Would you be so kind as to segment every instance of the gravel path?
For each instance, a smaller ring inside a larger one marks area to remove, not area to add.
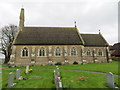
[[[92,73],[105,74],[107,74],[105,72],[101,72],[89,71],[78,70],[68,69],[59,69],[59,70],[72,71],[83,72]],[[9,67],[0,67],[2,69],[7,69]],[[114,76],[120,77],[120,75],[118,75],[114,74]],[[53,69],[48,69],[44,68],[44,69],[49,70],[55,70]]]
[[[92,73],[103,74],[107,74],[105,72],[101,72],[89,71],[78,70],[68,69],[58,69],[60,70],[71,71],[84,72]],[[114,74],[114,76],[120,77],[120,75],[118,75]],[[44,69],[49,70],[55,70],[53,69],[48,69],[44,68]]]

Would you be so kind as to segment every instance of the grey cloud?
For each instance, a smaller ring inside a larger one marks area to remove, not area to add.
[[[8,2],[5,0],[4,0],[0,6],[0,13],[3,13],[0,15],[0,19],[4,20],[1,22],[0,20],[0,27],[4,26],[6,24],[10,24],[10,23],[19,25],[18,24],[19,22],[19,18],[20,8],[22,5],[23,3],[25,10],[25,25],[28,26],[74,26],[74,22],[75,20],[77,21],[77,25],[81,33],[98,33],[98,31],[100,28],[103,35],[110,44],[113,44],[118,41],[117,40],[118,34],[117,36],[118,30],[117,26],[118,22],[117,23],[118,17],[117,2],[118,0],[95,0],[91,0],[92,2],[89,0],[66,0],[62,1],[58,0],[58,3],[56,0],[52,0],[51,2],[48,0],[37,0],[33,1],[29,0],[29,3],[27,0],[25,1],[19,1],[13,0],[12,2]],[[110,38],[110,33],[113,36],[111,37]]]

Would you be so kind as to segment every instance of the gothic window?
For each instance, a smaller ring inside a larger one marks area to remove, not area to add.
[[[25,48],[23,48],[22,53],[23,58],[24,57],[28,56],[28,50],[25,46]]]
[[[89,49],[86,54],[88,55],[86,56],[91,56],[91,53]]]
[[[58,46],[56,49],[56,56],[60,56],[61,55],[60,50],[60,48]]]
[[[39,52],[39,56],[45,56],[45,51],[43,47],[42,47]]]
[[[98,51],[98,56],[102,56],[102,50],[100,48]]]
[[[76,54],[77,52],[75,47],[72,47],[71,50],[71,56],[76,56]]]

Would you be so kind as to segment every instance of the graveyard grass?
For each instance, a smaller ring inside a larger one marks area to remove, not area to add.
[[[33,70],[31,73],[27,74],[25,74],[25,67],[20,67],[18,68],[12,68],[4,70],[3,69],[2,78],[2,86],[3,88],[7,88],[6,85],[7,87],[8,80],[8,76],[9,72],[12,72],[10,71],[14,72],[14,77],[17,77],[15,76],[16,72],[16,69],[20,69],[21,71],[20,70],[21,76],[22,76],[27,80],[18,80],[14,79],[15,81],[14,82],[18,84],[12,87],[13,88],[44,88],[42,87],[47,88],[55,88],[55,86],[56,85],[52,84],[53,80],[53,73],[52,75],[53,71],[47,70],[42,70],[38,68],[34,68],[34,69],[31,67]]]
[[[31,73],[27,74],[23,73],[25,72],[25,67],[18,67],[10,68],[2,70],[2,86],[3,88],[7,88],[8,79],[8,75],[11,71],[15,73],[13,74],[16,74],[16,69],[20,69],[21,75],[27,80],[18,80],[14,79],[15,84],[16,83],[18,83],[14,86],[10,88],[55,88],[53,76],[53,70],[46,70],[49,69],[54,69],[56,68],[55,65],[53,66],[31,66],[30,68],[34,69],[33,70]],[[72,71],[60,70],[61,76],[62,78],[63,88],[109,88],[106,85],[106,74],[100,74],[94,73],[82,72]],[[118,63],[117,61],[113,61],[112,63],[94,63],[82,65],[59,65],[58,67],[61,69],[66,69],[83,70],[91,71],[104,72],[111,72],[115,74],[118,74]],[[79,77],[81,77],[84,76],[86,77],[85,80],[79,80]],[[118,77],[115,77],[115,81],[118,85]]]
[[[106,78],[106,74],[97,74],[93,73],[79,72],[74,72],[73,74],[73,71],[61,71],[62,77],[63,87],[66,88],[109,88],[107,87]],[[118,86],[118,77],[113,78],[115,79],[115,81],[117,84]],[[79,76],[81,78],[82,77],[84,76],[86,78],[83,80],[79,79]]]

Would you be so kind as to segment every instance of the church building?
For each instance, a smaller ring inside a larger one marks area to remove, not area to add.
[[[10,62],[12,65],[20,66],[33,65],[53,65],[58,63],[65,64],[76,64],[74,63],[80,64],[93,63],[110,62],[110,56],[108,47],[109,45],[105,39],[100,32],[97,34],[84,34],[80,33],[76,25],[73,27],[31,27],[33,26],[29,27],[24,26],[24,10],[22,7],[20,14],[19,30],[18,30],[17,34],[13,43],[12,49],[12,53],[11,57]]]

